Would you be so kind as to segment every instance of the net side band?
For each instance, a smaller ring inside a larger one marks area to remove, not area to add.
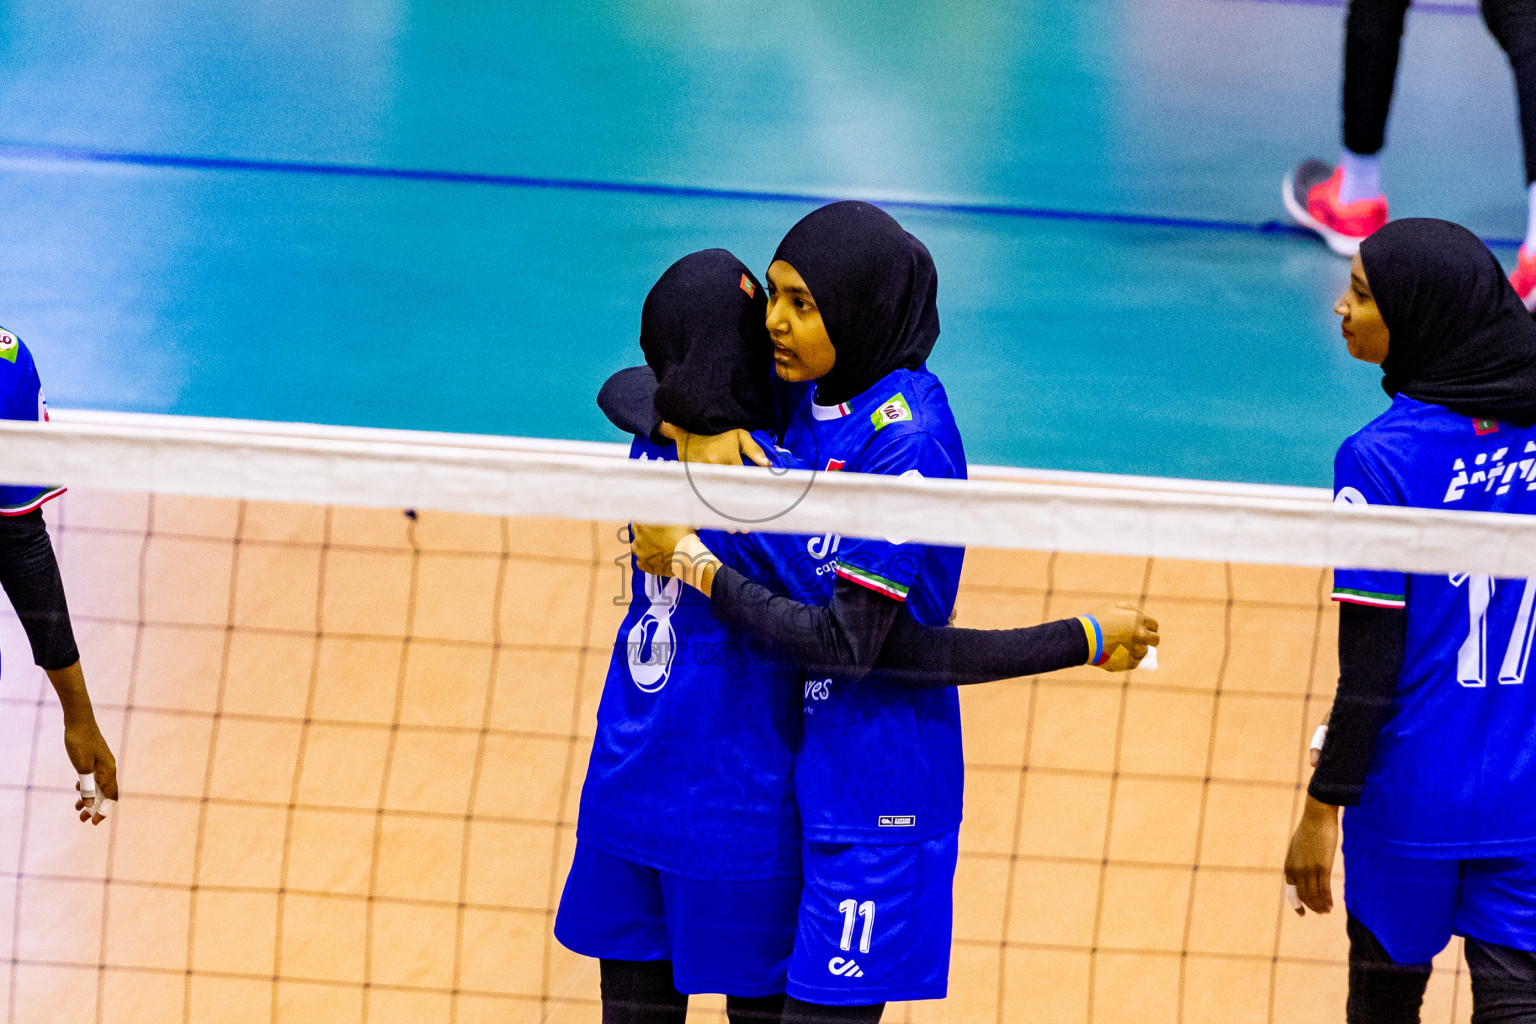
[[[986,480],[957,481],[757,470],[629,460],[567,446],[541,451],[535,442],[448,443],[363,437],[302,436],[165,424],[33,423],[0,421],[0,479],[56,483],[109,490],[378,507],[411,507],[507,516],[556,516],[740,528],[744,523],[718,509],[783,509],[753,527],[786,532],[898,538],[934,543],[1245,563],[1536,576],[1536,517],[1419,509],[1337,506],[1324,500],[1255,494],[1199,493]]]

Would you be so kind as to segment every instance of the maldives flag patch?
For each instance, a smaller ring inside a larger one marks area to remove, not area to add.
[[[750,297],[755,297],[755,286],[751,279],[746,274],[742,274],[740,280],[740,288]]]
[[[846,464],[844,460],[829,458],[824,471],[837,471],[843,469]]]
[[[1498,432],[1499,426],[1497,421],[1492,419],[1474,419],[1473,423],[1476,436],[1481,436]]]

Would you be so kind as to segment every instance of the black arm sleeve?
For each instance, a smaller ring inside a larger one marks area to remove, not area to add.
[[[807,605],[779,595],[724,565],[716,571],[711,592],[712,611],[721,621],[745,629],[767,645],[790,654],[806,671],[837,673],[845,678],[862,676],[873,667],[903,604],[839,577],[828,607]]]
[[[1031,627],[992,630],[925,626],[917,623],[904,609],[888,635],[876,664],[882,675],[915,686],[967,685],[1040,674],[1086,664],[1088,656],[1088,640],[1082,624],[1077,618],[1058,620]]]
[[[1318,801],[1337,806],[1357,805],[1379,736],[1390,717],[1406,640],[1407,611],[1342,603],[1340,609],[1338,646],[1340,675],[1324,745],[1307,792]]]
[[[1022,629],[986,630],[923,626],[914,620],[903,604],[839,578],[829,607],[810,606],[778,595],[724,565],[717,571],[712,588],[712,610],[721,620],[743,628],[767,644],[790,653],[807,671],[833,673],[857,679],[877,667],[881,678],[914,686],[965,685],[1040,673],[1086,663],[1088,652],[1087,637],[1078,621],[1070,619]]]
[[[609,377],[600,390],[597,399],[599,407],[611,422],[622,431],[648,438],[659,445],[669,442],[657,432],[662,420],[654,409],[654,397],[657,386],[656,376],[649,366],[637,366],[620,370]]]
[[[24,515],[0,517],[0,583],[10,600],[29,638],[36,664],[47,670],[62,669],[74,664],[79,658],[59,569],[40,508]]]

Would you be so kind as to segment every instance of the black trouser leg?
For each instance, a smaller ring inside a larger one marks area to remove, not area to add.
[[[1485,23],[1507,56],[1514,75],[1524,151],[1527,183],[1536,182],[1536,0],[1482,0],[1482,12]]]
[[[727,996],[726,1008],[729,1024],[779,1024],[785,1004],[785,995],[751,998]]]
[[[879,1024],[885,1008],[885,1003],[866,1006],[828,1006],[806,1003],[792,997],[785,997],[783,1024]]]
[[[1349,967],[1349,990],[1346,1008],[1347,1024],[1419,1024],[1422,1000],[1431,972],[1431,964],[1404,965],[1396,963],[1367,928],[1351,915],[1347,920],[1347,932],[1350,942]]]
[[[1345,147],[1359,155],[1373,155],[1382,148],[1393,91],[1408,0],[1349,0],[1345,30],[1343,89],[1343,134]]]
[[[685,1024],[688,999],[675,988],[671,961],[633,961],[602,959],[600,963],[602,1006],[602,1024]]]
[[[1472,1024],[1536,1024],[1536,954],[1468,938],[1465,947],[1465,954],[1471,975],[1473,996]]]

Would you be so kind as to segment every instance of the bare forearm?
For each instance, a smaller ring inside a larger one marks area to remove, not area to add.
[[[87,687],[81,663],[77,660],[72,664],[60,669],[45,670],[63,708],[66,723],[94,721],[94,711]]]

